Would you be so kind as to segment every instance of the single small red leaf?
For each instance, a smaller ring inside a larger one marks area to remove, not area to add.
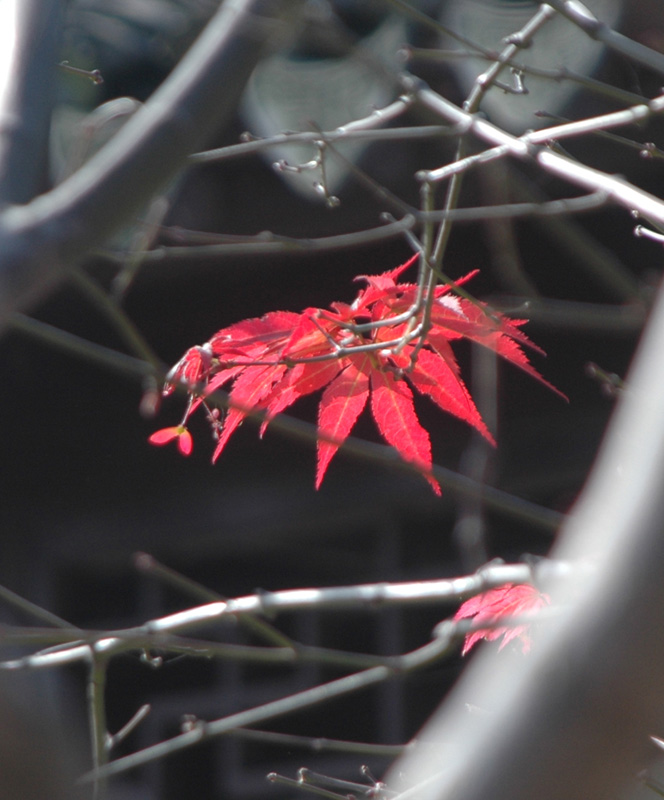
[[[349,359],[346,367],[332,380],[323,393],[319,407],[318,422],[318,432],[334,441],[318,440],[317,451],[317,470],[315,486],[319,489],[328,466],[339,446],[347,437],[365,406],[369,395],[369,382],[367,370],[369,363],[369,357],[365,355]]]
[[[193,440],[191,434],[186,427],[180,425],[178,426],[173,426],[162,429],[155,432],[148,438],[148,442],[155,445],[161,446],[176,440],[180,453],[186,456],[190,455],[193,449]]]
[[[528,584],[507,584],[475,596],[462,604],[454,616],[454,620],[471,619],[478,623],[490,623],[494,624],[502,618],[517,617],[522,614],[535,612],[550,603],[550,597]],[[512,627],[500,626],[477,630],[466,635],[461,655],[466,655],[475,644],[483,639],[494,641],[504,636],[498,650],[503,648],[511,641],[518,638],[521,642],[523,652],[528,653],[531,646],[529,631],[530,625],[517,625]]]
[[[437,495],[441,493],[440,485],[430,474],[432,464],[430,439],[428,433],[420,424],[414,408],[412,392],[405,381],[396,379],[392,373],[377,369],[371,369],[371,403],[372,413],[381,434],[389,444],[393,446],[405,460],[412,463],[422,470]]]

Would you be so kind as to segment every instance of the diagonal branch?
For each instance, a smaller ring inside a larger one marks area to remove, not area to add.
[[[11,206],[0,214],[0,321],[5,324],[9,314],[36,301],[61,281],[71,267],[133,217],[146,201],[184,165],[187,156],[203,145],[207,137],[233,113],[240,92],[263,51],[267,38],[278,38],[286,29],[277,25],[277,18],[296,5],[282,0],[227,0],[171,75],[112,141],[68,180],[25,206]]]
[[[533,143],[542,132],[516,137],[504,131],[483,118],[471,115],[432,90],[423,81],[405,74],[402,79],[402,88],[413,93],[422,105],[450,122],[457,124],[467,124],[470,132],[505,153],[522,160],[533,160],[546,171],[592,192],[604,192],[611,201],[656,223],[664,224],[664,202],[650,193],[636,187],[624,179],[587,166],[545,147],[538,147]],[[664,97],[660,96],[643,106],[643,117],[637,108],[624,113],[634,112],[641,118],[664,111]],[[572,130],[577,132],[576,123],[571,123]],[[569,132],[568,126],[559,126]]]
[[[395,659],[395,666],[380,665],[333,680],[259,706],[208,722],[198,721],[182,733],[129,755],[119,758],[95,772],[83,776],[81,780],[87,782],[125,772],[174,754],[214,737],[232,732],[239,728],[251,726],[368,688],[405,672],[421,668],[446,654],[450,649],[454,640],[449,631],[441,628],[433,640],[421,647]]]
[[[602,43],[608,48],[618,53],[624,57],[647,68],[664,74],[664,54],[643,45],[614,30],[596,17],[589,8],[577,0],[548,0],[548,4],[575,24],[591,38]]]

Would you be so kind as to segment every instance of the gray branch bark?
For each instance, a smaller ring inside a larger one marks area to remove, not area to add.
[[[644,767],[654,750],[648,737],[661,734],[664,721],[664,497],[664,415],[661,408],[664,395],[664,291],[659,298],[628,379],[628,389],[623,396],[587,486],[565,526],[552,556],[567,559],[591,559],[598,564],[597,576],[561,585],[544,586],[567,609],[559,619],[547,626],[530,656],[498,658],[486,653],[476,659],[418,739],[436,747],[421,746],[398,763],[390,782],[401,787],[404,774],[411,785],[426,782],[416,794],[424,800],[533,800],[589,800],[617,796],[620,789]],[[469,715],[466,702],[487,710],[486,715]]]
[[[3,42],[12,42],[3,55],[8,67],[0,77],[0,207],[10,203],[26,203],[46,187],[48,140],[61,26],[61,0],[5,0],[3,11],[3,25],[13,26],[13,32],[5,29]]]
[[[0,326],[13,311],[26,308],[63,280],[69,269],[135,215],[145,202],[183,166],[188,155],[203,146],[207,137],[234,112],[241,91],[269,39],[281,39],[289,26],[277,23],[294,4],[279,0],[226,0],[198,40],[167,80],[112,141],[68,180],[24,206],[10,206],[0,213]],[[8,151],[0,172],[13,175],[19,164]],[[30,152],[36,156],[42,141],[31,142]],[[35,97],[29,104],[42,101]],[[27,103],[24,95],[21,108]]]

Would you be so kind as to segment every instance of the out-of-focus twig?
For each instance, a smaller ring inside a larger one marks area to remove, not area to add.
[[[141,263],[146,266],[172,260],[267,255],[278,253],[328,252],[406,237],[421,223],[438,222],[448,219],[462,224],[491,219],[497,220],[536,217],[555,217],[590,212],[606,205],[607,197],[602,191],[590,194],[572,198],[537,202],[527,202],[419,212],[415,210],[397,220],[387,221],[385,225],[347,233],[315,238],[296,238],[265,231],[253,236],[211,233],[167,227],[162,230],[163,237],[174,242],[187,242],[187,245],[163,244],[141,254]],[[115,263],[121,263],[123,256],[105,251],[101,257]]]
[[[86,782],[119,774],[169,756],[216,736],[225,734],[239,727],[245,727],[261,723],[324,702],[371,687],[401,673],[421,668],[439,658],[451,648],[453,642],[442,628],[435,639],[426,645],[400,657],[395,666],[378,666],[331,681],[263,705],[208,722],[202,720],[190,726],[181,734],[132,754],[115,760],[100,770],[89,774],[82,779]]]
[[[590,9],[578,0],[550,0],[549,4],[585,32],[589,37],[598,41],[629,60],[642,65],[651,70],[664,74],[664,55],[614,30],[595,16]]]
[[[324,737],[313,737],[247,728],[238,728],[228,734],[234,737],[289,748],[299,748],[316,752],[339,752],[369,756],[380,756],[388,758],[392,758],[403,753],[407,746],[401,745],[391,745],[345,740],[331,739]]]
[[[152,387],[156,379],[163,382],[167,371],[165,365],[157,374],[151,365],[141,360],[94,343],[45,323],[17,314],[12,319],[12,327],[50,346],[123,374],[139,377],[145,383]],[[481,495],[487,508],[525,521],[541,530],[553,533],[561,523],[564,515],[525,499],[514,496],[496,487],[480,485],[468,477],[440,465],[432,465],[432,475],[451,492],[461,495]],[[362,440],[349,436],[340,446],[342,451],[370,462],[378,463],[389,468],[408,473],[417,473],[417,468],[400,458],[394,449],[388,446]],[[271,422],[271,429],[286,436],[310,443],[325,438],[317,430],[317,425],[280,413]],[[265,412],[235,403],[234,405],[245,413],[250,423],[262,424]],[[218,390],[209,399],[210,403],[228,407],[232,406],[227,393]]]

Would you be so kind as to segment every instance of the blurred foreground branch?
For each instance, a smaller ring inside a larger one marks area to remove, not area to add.
[[[263,46],[268,37],[279,38],[287,32],[286,26],[278,27],[277,19],[289,4],[276,0],[226,0],[198,40],[169,77],[112,141],[66,181],[24,206],[8,206],[0,215],[0,324],[5,325],[8,315],[31,304],[60,282],[71,268],[121,226],[131,220],[139,208],[183,166],[188,155],[205,143],[206,138],[234,112],[241,91],[253,68],[263,53]],[[12,173],[12,166],[2,163],[0,171]],[[31,154],[36,159],[40,154],[33,150]]]
[[[530,658],[517,666],[510,657],[499,662],[487,655],[476,660],[419,738],[445,743],[444,749],[436,748],[436,758],[417,750],[396,764],[394,775],[406,776],[423,800],[485,800],[525,800],[536,796],[540,800],[587,800],[612,796],[645,765],[652,749],[648,736],[659,733],[664,716],[664,640],[660,634],[664,625],[664,497],[660,488],[664,474],[664,417],[661,412],[664,384],[662,345],[664,338],[664,295],[660,295],[593,473],[579,503],[564,526],[561,540],[551,555],[563,559],[591,558],[599,565],[596,575],[564,590],[553,581],[543,587],[568,609],[545,632]],[[470,718],[465,707],[469,701],[489,711],[481,720]]]

